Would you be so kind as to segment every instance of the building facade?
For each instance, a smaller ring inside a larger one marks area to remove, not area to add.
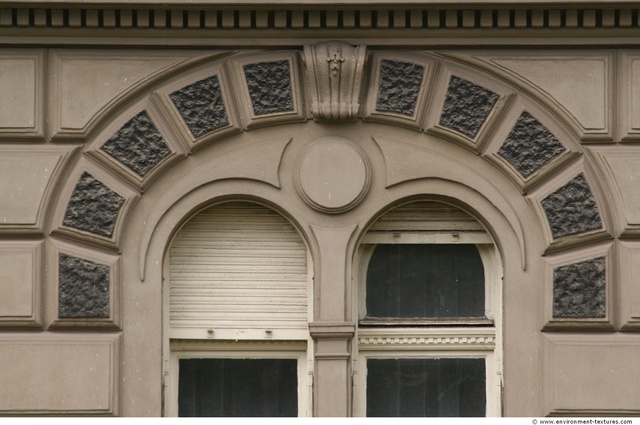
[[[640,282],[636,276],[640,257],[640,63],[638,9],[634,2],[422,2],[208,2],[85,2],[75,5],[50,0],[0,3],[0,199],[0,363],[0,415],[173,416],[177,415],[410,416],[632,416],[640,413]]]

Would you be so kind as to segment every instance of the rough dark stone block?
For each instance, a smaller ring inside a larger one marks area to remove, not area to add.
[[[135,116],[125,124],[100,148],[140,176],[143,177],[163,159],[169,155],[171,151],[154,125],[146,111],[142,111]]]
[[[555,268],[553,274],[554,292],[553,317],[560,318],[604,318],[606,314],[606,260],[604,256],[593,259]]]
[[[254,114],[258,116],[274,113],[294,111],[292,84],[290,70],[289,61],[285,60],[279,61],[263,62],[244,65],[244,72],[253,108]]]
[[[546,214],[554,238],[572,235],[586,232],[602,228],[602,223],[596,202],[586,180],[585,176],[581,173],[542,200],[541,203]]]
[[[108,318],[110,314],[109,301],[109,277],[110,269],[109,265],[99,264],[91,261],[61,253],[59,253],[59,287],[58,318]]]
[[[485,88],[455,76],[451,76],[440,120],[440,125],[453,129],[471,138],[475,138],[480,129],[488,117],[499,98],[499,95]]]
[[[424,67],[418,64],[411,63],[392,60],[381,60],[378,92],[376,102],[376,110],[386,112],[394,112],[409,116],[413,115],[417,105],[417,102],[421,87],[424,71]]]
[[[197,138],[214,130],[228,126],[229,122],[217,75],[201,80],[187,86],[170,94],[171,98],[194,137]]]
[[[541,123],[529,113],[524,111],[520,116],[498,152],[497,153],[514,166],[523,177],[528,177],[539,169],[552,159],[563,152],[565,148],[551,132]]]
[[[124,203],[125,199],[87,172],[84,172],[75,187],[68,204],[63,221],[63,225],[92,233],[101,236],[112,237],[120,209]]]

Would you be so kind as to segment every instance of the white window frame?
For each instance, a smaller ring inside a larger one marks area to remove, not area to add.
[[[360,417],[366,416],[366,404],[367,360],[377,358],[485,358],[487,417],[497,417],[502,415],[502,282],[503,274],[498,252],[489,234],[485,232],[440,230],[436,228],[432,231],[413,232],[409,229],[401,232],[377,232],[364,235],[354,257],[354,302],[359,323],[353,345],[354,396],[353,415]],[[483,263],[485,278],[485,319],[444,320],[396,320],[385,323],[380,321],[370,322],[364,321],[366,314],[366,272],[375,246],[379,244],[475,244]],[[452,228],[444,223],[441,228]]]
[[[450,328],[442,328],[426,331],[414,328],[401,328],[390,331],[383,329],[373,329],[359,330],[357,338],[358,352],[357,358],[354,363],[354,416],[362,417],[366,416],[366,392],[367,376],[366,367],[368,359],[389,359],[416,358],[425,359],[448,358],[485,358],[486,387],[486,417],[501,417],[501,392],[502,387],[500,354],[497,349],[498,343],[494,332],[489,329],[479,329],[472,332],[468,329]]]
[[[178,417],[179,367],[180,359],[213,358],[244,359],[293,359],[297,361],[297,375],[298,417],[306,417],[311,416],[311,394],[312,374],[308,357],[308,343],[304,341],[219,341],[185,340],[172,340],[170,345],[169,370],[169,382],[165,382],[165,416]]]
[[[204,327],[198,330],[171,330],[169,316],[170,306],[170,261],[171,249],[166,250],[163,267],[163,352],[163,416],[168,417],[178,417],[179,363],[180,358],[246,358],[260,359],[283,358],[298,359],[298,417],[312,417],[312,389],[314,365],[314,345],[307,329],[274,329],[270,328],[214,329],[210,331]],[[313,321],[313,260],[308,245],[306,250],[307,260],[307,322]],[[285,216],[275,209],[254,201],[237,200],[264,206],[273,210],[287,220],[300,233],[296,226]],[[189,219],[198,214],[194,213]]]

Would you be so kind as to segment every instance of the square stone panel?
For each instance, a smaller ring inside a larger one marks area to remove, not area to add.
[[[159,131],[154,124],[147,111],[142,111],[134,116],[121,127],[107,142],[102,145],[101,149],[115,159],[142,178],[165,158],[172,153]]]
[[[636,50],[622,50],[620,54],[618,63],[620,71],[620,75],[617,81],[619,82],[618,100],[618,105],[619,109],[618,113],[620,128],[621,141],[626,142],[637,142],[640,138],[640,53]]]
[[[287,122],[298,122],[306,120],[306,110],[304,106],[304,91],[301,86],[300,75],[300,60],[298,52],[289,51],[274,52],[236,56],[227,62],[228,70],[230,75],[234,93],[233,100],[238,106],[238,111],[245,128],[252,129],[260,126],[271,125]]]
[[[596,200],[591,190],[584,174],[580,173],[568,182],[557,189],[546,197],[541,202],[542,206],[546,214],[553,238],[557,238],[579,234],[601,229],[603,226]]]
[[[582,261],[554,268],[553,277],[554,292],[553,318],[606,318],[606,258],[603,256],[596,258]]]
[[[459,77],[452,75],[450,79],[439,124],[457,131],[472,139],[476,137],[481,128],[491,113],[500,96],[496,93],[486,88]]]
[[[5,241],[0,244],[0,327],[4,325],[11,326],[38,326],[40,318],[40,293],[42,266],[42,241]]]
[[[603,130],[607,128],[608,113],[610,100],[608,96],[611,89],[609,80],[611,56],[604,54],[595,53],[591,55],[583,55],[573,52],[564,56],[560,55],[552,56],[547,53],[541,53],[537,56],[530,54],[526,56],[495,57],[492,61],[499,66],[503,67],[519,76],[549,95],[572,114],[585,130]]]
[[[393,112],[409,116],[413,116],[416,109],[425,71],[425,67],[419,64],[397,60],[383,59],[380,64],[380,70],[378,92],[376,102],[376,111]]]
[[[227,114],[218,76],[214,75],[205,79],[195,82],[171,93],[170,97],[177,108],[195,139],[208,133],[227,126],[231,123]]]
[[[0,337],[0,357],[5,365],[12,366],[0,368],[0,414],[42,415],[59,414],[86,414],[113,415],[118,413],[117,407],[119,351],[119,335],[94,336],[42,335],[11,334]]]
[[[207,61],[187,71],[176,75],[157,88],[144,105],[130,110],[133,115],[142,109],[148,112],[172,151],[171,157],[163,161],[159,168],[163,167],[187,151],[194,151],[210,143],[241,131],[240,117],[238,115],[243,106],[251,107],[240,100],[249,100],[244,95],[243,89],[235,84],[245,84],[240,79],[241,67],[234,68],[238,75],[230,76],[228,70],[234,67],[224,54],[219,60]],[[155,174],[156,168],[148,174]],[[114,125],[113,132],[117,131]],[[105,133],[106,138],[111,137]]]
[[[66,254],[59,253],[58,318],[110,318],[110,266]]]
[[[184,51],[138,51],[76,50],[55,49],[51,52],[49,64],[50,78],[49,121],[50,131],[54,139],[59,138],[82,138],[95,122],[97,118],[126,93],[137,86],[145,83],[188,58],[202,54],[198,52]]]
[[[611,334],[577,335],[545,334],[545,386],[542,390],[547,398],[546,414],[569,416],[616,416],[621,414],[637,416],[640,411],[640,386],[636,385],[640,378],[640,364],[637,360],[640,356],[640,336],[632,334]]]
[[[618,73],[616,68],[625,69],[616,58],[613,50],[591,50],[587,49],[555,50],[548,49],[532,50],[527,49],[520,51],[473,53],[474,58],[485,62],[506,79],[521,85],[529,86],[530,93],[542,103],[553,109],[561,107],[567,115],[566,123],[584,142],[613,142],[613,138],[615,112],[614,98],[617,84],[613,81],[624,79],[623,74]],[[624,83],[619,85],[623,96],[631,90]],[[560,11],[554,10],[555,18],[559,23]],[[577,22],[577,10],[572,11],[573,19]],[[591,13],[591,18],[595,24],[595,15]]]
[[[269,61],[246,64],[243,67],[247,86],[253,108],[253,112],[257,116],[294,111],[294,103],[290,64],[289,60],[278,60],[276,61]]]
[[[636,146],[625,145],[627,146],[605,147],[593,149],[595,162],[601,169],[614,202],[616,213],[615,217],[618,221],[621,233],[625,236],[637,236],[640,232],[640,195],[638,188],[638,182],[640,178],[640,149]]]
[[[434,77],[438,68],[438,61],[427,55],[396,51],[381,51],[372,53],[367,61],[370,75],[367,87],[362,90],[364,103],[362,112],[364,121],[374,121],[397,125],[421,131],[427,108],[427,102],[432,96]]]
[[[3,132],[8,132],[12,134],[22,134],[29,136],[41,137],[43,71],[43,52],[35,50],[21,51],[10,50],[0,51],[0,93],[2,93],[3,102],[0,106],[0,127]]]
[[[534,173],[554,158],[563,153],[566,150],[553,133],[552,133],[541,123],[527,111],[523,111],[502,145],[497,153],[515,167],[520,174],[526,178]]]
[[[620,296],[617,308],[619,315],[621,327],[624,330],[636,331],[640,330],[640,281],[637,276],[640,276],[640,244],[636,241],[626,241],[619,243],[620,261],[620,272],[618,284],[619,292]]]
[[[4,100],[0,109],[0,126],[4,128],[10,127],[27,128],[31,128],[35,126],[36,86],[35,80],[36,66],[36,61],[33,59],[4,59],[0,58],[0,90],[3,94]]]
[[[89,248],[66,240],[52,237],[47,245],[47,285],[51,290],[45,292],[46,300],[46,324],[49,329],[119,329],[121,324],[121,285],[120,256]]]
[[[19,151],[8,148],[0,150],[0,199],[2,199],[2,208],[0,208],[0,229],[4,226],[29,226],[38,225],[38,220],[47,191],[66,154],[59,151],[36,149]]]
[[[125,201],[125,199],[106,185],[89,173],[85,171],[80,177],[68,203],[63,222],[65,226],[89,232],[94,234],[111,238],[114,233],[119,212]]]
[[[0,315],[3,317],[29,317],[33,315],[33,301],[35,289],[33,284],[34,276],[34,261],[33,254],[28,252],[4,252],[0,251],[0,271],[2,274],[2,281],[0,301]]]
[[[598,244],[580,249],[550,255],[545,257],[546,269],[545,274],[545,310],[546,322],[543,330],[615,330],[614,316],[619,308],[615,295],[614,289],[620,282],[614,265],[618,258],[616,251],[612,244]]]

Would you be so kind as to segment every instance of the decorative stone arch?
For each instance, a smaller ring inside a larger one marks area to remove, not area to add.
[[[48,287],[71,293],[82,279],[96,279],[104,283],[93,295],[96,309],[78,319],[67,313],[76,309],[74,297],[50,296],[48,326],[123,329],[120,373],[127,383],[120,388],[123,414],[160,414],[161,380],[162,263],[169,243],[179,226],[205,205],[227,199],[249,199],[268,204],[291,220],[307,243],[316,264],[315,287],[332,296],[317,295],[310,331],[315,338],[347,341],[353,333],[348,286],[352,255],[359,237],[380,212],[407,199],[446,199],[466,209],[483,222],[496,241],[505,265],[505,372],[513,386],[505,389],[506,413],[543,412],[545,401],[521,396],[531,382],[543,387],[543,360],[526,353],[542,351],[541,329],[613,329],[608,307],[612,235],[616,234],[597,171],[581,147],[564,113],[541,104],[497,72],[493,75],[454,58],[425,52],[372,51],[336,41],[296,50],[222,54],[189,62],[158,77],[120,100],[92,129],[82,153],[76,158],[58,196],[51,204],[49,263],[55,272]],[[322,178],[344,198],[335,201],[313,181],[332,151],[339,153],[343,165]],[[315,413],[326,414],[329,381],[315,381]],[[577,301],[570,283],[596,282]],[[344,388],[344,398],[333,410],[349,416],[349,388]],[[141,398],[146,406],[158,405],[156,411],[138,412],[133,400]],[[342,188],[339,181],[357,181],[356,187]],[[337,358],[349,358],[346,349]]]

